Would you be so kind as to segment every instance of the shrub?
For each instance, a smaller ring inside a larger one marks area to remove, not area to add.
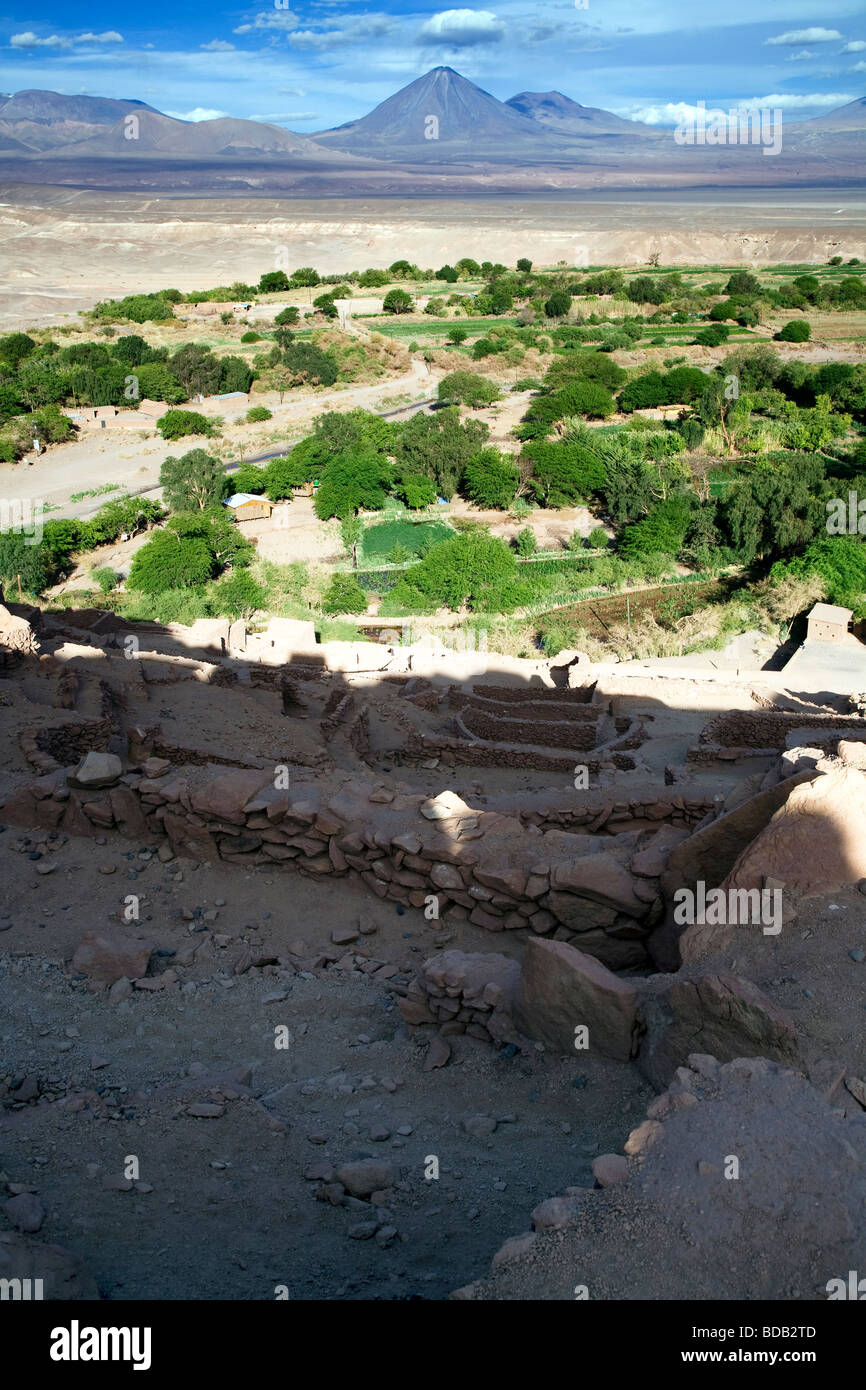
[[[440,402],[451,403],[460,402],[472,407],[480,407],[499,399],[500,391],[496,384],[480,374],[463,370],[459,370],[448,374],[440,381],[438,389],[438,398]]]
[[[272,413],[266,406],[255,406],[248,410],[245,417],[247,423],[255,423],[267,421],[273,418]]]
[[[775,335],[776,340],[792,342],[805,342],[809,340],[811,335],[811,326],[805,319],[787,322]]]
[[[519,555],[523,557],[527,557],[535,553],[537,549],[537,540],[535,534],[529,527],[525,527],[518,532],[516,538],[516,548]]]
[[[173,440],[190,435],[202,435],[206,437],[211,437],[217,433],[213,423],[198,412],[186,410],[170,410],[157,421],[158,430],[164,439]]]
[[[555,290],[544,304],[544,313],[550,318],[566,316],[570,311],[572,303],[572,295],[566,290]]]
[[[48,585],[52,577],[53,566],[51,553],[44,544],[34,545],[29,543],[32,538],[19,532],[5,531],[0,533],[0,580],[16,586],[19,579],[23,590],[34,595],[40,595]]]
[[[242,335],[240,339],[241,343],[253,343],[261,341],[261,335],[253,330],[249,330]]]
[[[117,581],[117,574],[111,567],[97,567],[91,572],[91,576],[97,584],[102,592],[107,594],[116,587]]]

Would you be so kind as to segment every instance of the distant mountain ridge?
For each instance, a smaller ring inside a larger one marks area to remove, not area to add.
[[[36,89],[0,95],[0,156],[5,177],[36,183],[156,189],[303,189],[312,196],[364,189],[365,170],[371,192],[408,194],[466,190],[742,186],[850,185],[866,182],[866,97],[810,120],[784,122],[783,140],[771,160],[759,146],[679,144],[674,132],[583,105],[558,91],[520,92],[503,102],[450,67],[440,65],[414,80],[356,120],[307,135],[264,122],[227,116],[196,122],[171,117],[140,100],[64,94]]]
[[[609,135],[659,138],[660,131],[643,123],[622,118],[606,110],[583,106],[558,91],[540,92],[522,92],[508,99],[504,104],[557,134],[594,137]]]
[[[534,122],[506,105],[449,67],[437,67],[395,93],[365,116],[334,129],[316,132],[313,138],[323,144],[357,154],[371,155],[389,161],[409,158],[440,163],[445,155],[474,159],[531,153],[542,156],[548,144],[546,133]]]

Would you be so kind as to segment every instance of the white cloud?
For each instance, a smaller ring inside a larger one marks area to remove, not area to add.
[[[116,31],[106,31],[100,34],[95,34],[90,32],[79,35],[75,42],[82,43],[124,43],[123,36]]]
[[[449,47],[466,47],[501,41],[505,35],[505,25],[494,13],[486,10],[452,9],[435,14],[423,24],[419,34],[419,42],[426,44],[437,44]]]
[[[778,108],[785,110],[796,110],[813,107],[821,107],[829,109],[845,104],[857,98],[849,94],[837,93],[814,93],[801,95],[781,94],[774,94],[740,100],[736,103],[739,107]]]
[[[781,35],[765,40],[765,44],[770,46],[779,45],[793,45],[813,43],[821,43],[840,40],[844,37],[838,30],[819,27],[813,27],[806,29],[789,31]]]
[[[255,30],[270,30],[287,32],[296,29],[300,21],[297,16],[290,10],[275,10],[268,12],[261,12],[257,14],[252,22],[238,26],[232,31],[236,34],[245,34]]]
[[[758,109],[763,110],[771,109],[792,110],[815,107],[833,109],[855,99],[847,94],[832,93],[796,96],[780,94],[720,101],[706,101],[704,114],[708,120],[711,111],[722,111]],[[699,108],[694,103],[674,102],[615,109],[615,114],[651,125],[666,126],[693,120],[697,117]]]
[[[31,31],[27,31],[10,37],[10,46],[15,49],[45,48],[68,49],[73,47],[72,40],[54,35],[45,38],[41,38]]]
[[[806,60],[811,58],[814,56],[811,51],[807,49],[800,50],[800,52],[788,55],[787,61],[793,62]]]
[[[266,114],[258,114],[250,115],[245,119],[268,123],[278,123],[290,121],[306,121],[318,119],[320,113],[309,111],[295,111]]]
[[[321,22],[329,27],[323,32],[308,30],[297,31],[289,36],[289,43],[296,48],[320,51],[342,47],[369,39],[382,37],[391,32],[393,26],[389,16],[379,14],[364,16],[348,22],[341,28],[337,26],[342,22],[338,20],[326,20]]]
[[[846,44],[842,50],[843,53],[851,53],[860,52],[866,50],[866,41],[862,40],[855,40]]]
[[[860,61],[853,67],[852,71],[857,72],[866,72],[866,61]]]
[[[70,50],[77,44],[91,44],[124,43],[123,36],[114,30],[97,34],[90,32],[81,34],[74,38],[51,35],[47,37],[39,37],[31,30],[10,36],[10,46],[14,49],[23,50],[37,48],[45,48],[61,50]]]
[[[214,39],[205,44],[200,45],[201,50],[212,52],[230,52],[235,51],[235,45],[219,39]]]
[[[188,112],[165,111],[165,114],[179,120],[197,123],[203,121],[222,118],[228,115],[225,111],[198,107]]]

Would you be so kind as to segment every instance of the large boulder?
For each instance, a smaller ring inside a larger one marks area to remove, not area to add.
[[[207,765],[211,775],[208,781],[191,790],[191,803],[193,811],[206,818],[212,818],[237,825],[245,824],[244,807],[267,784],[273,785],[274,774],[273,769],[226,769],[217,765]]]
[[[89,751],[69,775],[68,780],[71,785],[82,788],[95,789],[114,786],[123,774],[123,766],[119,757],[111,753],[96,751]]]
[[[109,936],[95,932],[89,932],[84,937],[74,952],[71,963],[71,973],[85,975],[92,980],[109,985],[122,978],[138,979],[146,974],[153,945],[141,939],[132,937]]]
[[[780,880],[804,896],[835,892],[866,877],[866,776],[857,768],[844,766],[795,787],[765,828],[741,854],[722,884],[722,888],[762,888],[767,876]]]
[[[674,922],[673,894],[680,888],[694,889],[697,881],[703,881],[708,889],[719,886],[742,852],[767,825],[774,814],[787,800],[794,788],[813,779],[814,771],[806,770],[751,798],[692,834],[671,852],[661,879],[663,895],[668,906],[665,920],[650,936],[647,945],[654,962],[662,970],[676,970],[682,962],[679,939],[683,929]]]
[[[551,885],[553,890],[564,890],[604,905],[611,905],[624,912],[639,917],[645,913],[647,905],[637,898],[632,877],[628,870],[609,853],[602,851],[555,866],[552,874]]]
[[[641,1024],[638,1012],[638,994],[633,984],[615,975],[598,960],[561,941],[531,938],[528,943],[514,1005],[514,1019],[521,1031],[555,1051],[575,1056],[575,1029],[582,1025],[588,1028],[589,1051],[626,1062],[636,1055]]]
[[[743,1056],[762,1056],[787,1064],[798,1058],[798,1039],[793,1021],[749,980],[725,972],[686,979],[655,975],[641,984],[640,1005],[646,1028],[636,1065],[656,1085],[664,1088],[691,1053],[709,1054],[724,1062]]]

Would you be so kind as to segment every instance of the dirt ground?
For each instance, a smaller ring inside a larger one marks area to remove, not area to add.
[[[486,948],[486,933],[469,925],[426,922],[421,912],[380,904],[350,886],[160,860],[133,843],[71,840],[55,848],[10,826],[0,837],[4,901],[0,924],[0,1085],[37,1077],[42,1097],[20,1107],[7,1102],[0,1124],[0,1180],[34,1188],[46,1213],[39,1237],[68,1247],[88,1262],[105,1298],[273,1299],[276,1284],[287,1284],[291,1299],[436,1299],[485,1272],[492,1254],[538,1200],[568,1184],[592,1186],[591,1161],[596,1154],[619,1146],[642,1115],[651,1092],[639,1077],[603,1060],[555,1058],[529,1042],[499,1055],[470,1037],[451,1038],[452,1059],[443,1070],[424,1072],[426,1041],[411,1041],[395,1007],[396,989],[438,947]],[[116,1001],[66,974],[63,963],[87,929],[139,933],[157,946],[159,967],[175,972],[176,984]],[[310,1167],[370,1156],[393,1163],[398,1175],[386,1212],[356,1198],[341,1208],[317,1200]],[[357,947],[397,971],[390,980],[332,966],[298,974],[291,961],[329,948],[331,931],[362,919],[376,927]],[[191,1117],[186,1106],[232,1091],[231,1068],[251,1068],[251,1094],[227,1100],[216,1118]],[[246,942],[277,962],[235,976],[231,965]],[[128,1155],[138,1157],[141,1188],[120,1191],[104,1184],[121,1178]],[[490,1137],[473,1138],[463,1124],[481,1114],[498,1122]],[[141,921],[134,929],[121,923],[128,893],[141,896]],[[277,1051],[274,1029],[286,1024],[291,1045]],[[424,1178],[431,1155],[439,1158],[439,1180]],[[372,1237],[372,1220],[394,1235]],[[57,867],[49,877],[37,873],[46,860]]]

